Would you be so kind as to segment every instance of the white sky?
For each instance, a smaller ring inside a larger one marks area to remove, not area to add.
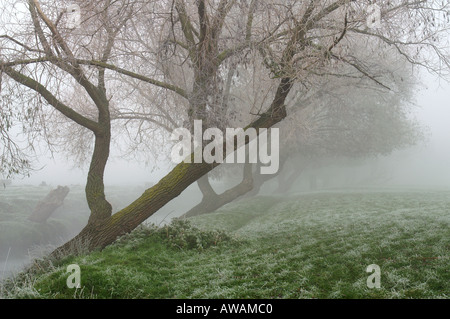
[[[389,158],[392,162],[395,177],[394,184],[405,186],[440,187],[450,188],[450,84],[436,78],[426,73],[422,79],[427,88],[418,91],[417,98],[418,107],[416,111],[417,119],[428,128],[430,135],[428,143],[420,145],[408,150],[396,152]]]

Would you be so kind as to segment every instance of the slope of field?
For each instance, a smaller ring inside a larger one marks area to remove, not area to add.
[[[75,231],[81,228],[87,217],[89,211],[82,195],[82,187],[72,187],[64,202],[64,205],[56,210],[46,223],[37,223],[27,220],[37,203],[41,200],[51,191],[52,187],[16,186],[2,189],[0,193],[0,260],[6,259],[5,252],[9,252],[10,257],[19,258],[35,247],[41,245],[56,244],[62,241],[69,236]]]
[[[85,198],[85,192],[84,187],[77,185],[71,185],[69,193],[65,199],[63,205],[57,209],[45,223],[37,223],[27,220],[37,203],[45,197],[54,187],[47,186],[43,187],[31,186],[12,186],[0,190],[0,252],[4,252],[10,250],[11,254],[16,256],[28,251],[35,246],[52,244],[56,245],[79,232],[86,223],[88,219],[90,211]],[[125,206],[141,194],[143,190],[133,189],[129,189],[122,187],[108,186],[107,194],[115,211]],[[5,257],[0,254],[0,260]]]
[[[35,256],[40,256],[45,252],[63,243],[79,232],[86,223],[89,216],[89,209],[85,198],[84,187],[77,185],[69,185],[70,191],[64,201],[63,205],[57,209],[45,223],[38,223],[27,220],[37,203],[45,197],[55,187],[47,186],[10,186],[0,189],[0,279],[6,277],[15,272]],[[108,194],[114,209],[119,209],[129,203],[140,194],[142,190],[113,186],[108,188]]]
[[[191,219],[188,223],[180,222],[161,228],[145,226],[102,251],[83,256],[66,258],[33,277],[22,275],[4,285],[2,290],[5,297],[63,298],[450,298],[450,192],[418,192],[359,191],[343,193],[321,193],[301,194],[288,197],[260,196],[230,204],[209,215]],[[81,289],[68,289],[66,283],[68,275],[66,271],[69,264],[79,264],[81,271]],[[367,265],[376,264],[381,268],[380,288],[368,288],[367,280],[371,273],[366,272]]]

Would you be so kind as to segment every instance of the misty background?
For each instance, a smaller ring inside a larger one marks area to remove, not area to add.
[[[389,155],[366,161],[363,165],[340,167],[338,171],[334,170],[334,173],[340,173],[349,174],[354,180],[357,173],[362,179],[369,170],[377,169],[386,176],[382,186],[390,187],[427,188],[443,188],[450,187],[450,127],[450,84],[426,72],[422,72],[420,91],[416,93],[416,105],[413,114],[424,128],[426,139],[415,146],[393,152]],[[42,157],[34,165],[41,170],[33,172],[31,176],[14,180],[13,185],[38,185],[44,182],[48,185],[84,185],[87,174],[87,167],[82,169],[74,167],[73,163],[54,153],[54,158]],[[143,164],[136,161],[123,160],[113,152],[106,169],[105,180],[105,185],[126,186],[140,186],[144,187],[155,183],[167,173],[171,167],[169,162],[165,168],[161,166],[154,168],[151,164],[147,167]],[[325,168],[327,174],[333,173],[329,168]],[[196,188],[195,183],[190,189]]]

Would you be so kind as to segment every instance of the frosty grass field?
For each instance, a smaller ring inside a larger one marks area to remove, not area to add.
[[[292,195],[288,197],[260,196],[232,203],[211,214],[160,228],[147,225],[122,238],[118,242],[102,251],[76,257],[69,257],[53,263],[41,262],[47,266],[36,274],[22,274],[4,282],[1,291],[3,297],[12,298],[450,298],[450,191],[422,191],[360,190],[344,192],[321,192]],[[69,289],[66,285],[68,264],[78,264],[81,269],[81,289]],[[381,289],[368,289],[366,266],[377,263],[381,270]]]

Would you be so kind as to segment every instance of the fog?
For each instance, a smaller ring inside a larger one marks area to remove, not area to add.
[[[427,74],[424,88],[417,95],[417,104],[414,114],[426,131],[427,139],[413,147],[393,152],[389,155],[360,161],[355,165],[331,165],[315,169],[306,170],[290,193],[329,192],[359,190],[403,190],[408,189],[431,190],[450,189],[450,127],[449,123],[450,117],[450,85],[439,81]],[[124,207],[142,193],[144,189],[154,184],[168,172],[172,165],[162,164],[155,170],[151,165],[147,167],[137,162],[123,160],[118,155],[113,153],[105,174],[106,192],[114,210]],[[24,250],[16,247],[3,245],[0,251],[0,279],[12,276],[25,266],[33,258],[43,256],[81,230],[89,212],[87,205],[82,205],[74,212],[71,195],[67,199],[65,204],[55,212],[54,217],[58,218],[78,214],[83,222],[66,228],[66,233],[47,240],[39,241]],[[1,195],[8,196],[8,191],[14,187],[31,186],[37,187],[45,181],[47,191],[59,185],[69,185],[80,197],[86,180],[87,168],[74,168],[73,164],[57,154],[51,159],[41,158],[34,166],[43,168],[32,173],[30,177],[13,180],[12,185],[3,190]],[[164,207],[147,221],[160,225],[169,222],[171,218],[180,216],[198,203],[202,197],[195,182],[179,196]],[[226,179],[226,183],[213,180],[211,183],[218,192],[226,190],[230,185],[239,183],[239,177]],[[275,196],[276,182],[268,182],[262,188],[260,194]],[[113,187],[127,188],[128,192],[117,197]],[[309,178],[314,175],[319,178],[317,184],[312,190]],[[332,182],[322,183],[332,177]],[[370,178],[374,174],[381,178]]]
[[[388,157],[386,161],[391,163],[392,171],[395,177],[392,182],[398,185],[421,187],[450,187],[450,171],[448,168],[450,164],[450,127],[449,123],[450,117],[450,84],[445,82],[427,74],[422,77],[425,88],[418,92],[417,97],[417,108],[415,112],[418,120],[428,131],[428,137],[427,141],[409,149],[395,152],[392,156]]]
[[[450,198],[450,1],[226,1],[104,1],[2,0],[0,7],[0,298],[76,298],[229,299],[449,298]],[[191,307],[184,301],[177,313],[192,313],[207,306]],[[248,303],[249,313],[262,312]]]
[[[328,192],[369,189],[399,190],[412,189],[433,190],[450,188],[450,144],[450,127],[448,123],[450,118],[450,85],[428,74],[423,74],[424,85],[416,96],[416,106],[413,114],[426,131],[426,140],[413,147],[395,151],[388,155],[359,161],[355,164],[338,165],[328,165],[315,169],[307,169],[291,190],[290,194],[327,191]],[[58,185],[66,185],[70,187],[73,194],[69,194],[65,204],[55,212],[55,218],[62,218],[79,213],[82,222],[66,228],[66,233],[49,240],[40,241],[23,251],[11,246],[3,246],[0,252],[0,277],[6,277],[15,273],[33,257],[48,252],[49,247],[55,247],[80,231],[88,216],[89,210],[86,204],[74,204],[75,197],[83,194],[88,167],[77,168],[75,164],[55,153],[53,159],[43,155],[34,165],[42,169],[32,172],[30,177],[13,179],[12,185],[2,190],[1,196],[8,196],[8,191],[17,187],[31,186],[36,187],[45,183],[46,187],[42,191],[42,195]],[[155,168],[151,164],[147,167],[139,162],[121,159],[113,150],[105,175],[106,193],[115,210],[122,208],[139,196],[145,189],[154,184],[170,170],[173,164],[161,163]],[[148,221],[159,225],[169,222],[171,218],[181,216],[198,203],[202,197],[195,182],[179,196],[150,218]],[[218,192],[224,191],[231,185],[239,183],[241,177],[234,176],[223,181],[212,180],[211,183]],[[276,181],[265,183],[261,190],[260,194],[275,195]],[[310,179],[312,175],[317,179],[312,189]],[[128,191],[118,191],[117,186]],[[76,212],[71,209],[77,207]]]
[[[345,167],[344,172],[349,170],[364,175],[366,169],[373,168],[374,162],[391,176],[385,182],[386,186],[411,187],[450,187],[450,172],[448,168],[450,164],[450,84],[426,72],[422,72],[422,84],[416,96],[416,103],[413,114],[426,131],[426,140],[419,142],[416,146],[401,150],[393,151],[389,156],[379,156],[376,160],[372,159],[366,161],[369,167],[360,164],[354,168]],[[151,164],[146,166],[136,161],[125,160],[113,152],[106,170],[105,185],[128,186],[143,186],[155,183],[167,173],[173,165],[159,163],[156,169]],[[87,174],[87,168],[78,168],[65,158],[54,153],[54,158],[41,157],[34,167],[42,168],[36,171],[29,177],[14,180],[15,185],[38,185],[43,182],[49,185],[84,185]]]

